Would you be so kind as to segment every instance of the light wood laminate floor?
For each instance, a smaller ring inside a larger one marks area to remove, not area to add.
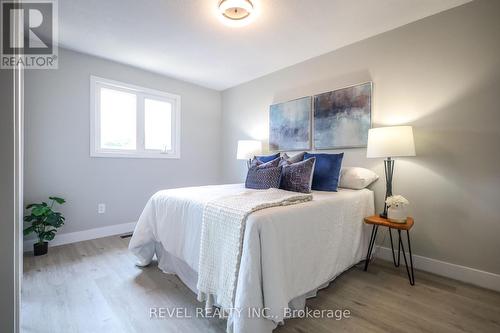
[[[190,319],[150,319],[150,307],[184,307],[188,313],[194,313],[194,309],[203,305],[197,302],[194,294],[175,276],[164,274],[154,265],[142,269],[134,266],[134,258],[127,250],[128,240],[116,236],[51,248],[48,255],[34,258],[30,253],[24,257],[24,279],[22,289],[22,332],[79,332],[90,333],[107,332],[225,332],[225,321],[221,319],[194,318]],[[285,325],[278,328],[277,332],[479,332],[500,332],[500,294],[416,270],[416,286],[410,287],[404,266],[395,269],[391,264],[377,259],[365,273],[361,267],[354,267],[339,277],[327,288],[320,291],[317,297],[308,300],[307,306],[312,309],[348,309],[351,313],[350,319],[293,319],[285,321]]]

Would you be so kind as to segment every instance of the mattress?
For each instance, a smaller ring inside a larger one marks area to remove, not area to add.
[[[228,319],[228,331],[241,332],[271,332],[284,318],[285,310],[293,300],[310,294],[361,260],[366,252],[368,229],[363,223],[363,218],[374,213],[374,201],[373,192],[367,189],[359,190],[339,189],[338,193],[313,191],[313,201],[290,206],[269,208],[251,214],[247,220],[235,300],[236,313],[245,313],[245,309],[266,309],[266,316],[257,318],[241,315],[230,315]],[[151,197],[139,219],[129,246],[130,250],[137,256],[141,265],[147,265],[157,253],[160,268],[165,272],[176,273],[195,292],[195,281],[198,265],[203,208],[207,202],[223,196],[236,194],[244,190],[244,184],[231,184],[162,190]]]

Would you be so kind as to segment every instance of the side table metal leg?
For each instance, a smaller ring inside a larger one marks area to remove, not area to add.
[[[401,244],[401,237],[400,230],[398,230],[398,239],[399,237],[398,246],[398,258],[396,267],[399,267],[400,265],[400,260]]]
[[[403,256],[405,262],[405,266],[409,279],[411,285],[414,285],[414,280],[413,282],[412,276],[410,273],[406,256],[403,243],[402,244],[401,234],[401,230],[398,230],[399,240],[399,241],[401,248]]]
[[[369,245],[366,258],[365,260],[365,264],[364,271],[367,271],[368,265],[371,258],[372,250],[375,242],[376,236],[378,230],[378,226],[377,225],[373,225],[371,234],[370,239]]]
[[[407,233],[407,237],[409,252],[411,268],[411,277],[410,284],[413,285],[415,284],[415,277],[413,264],[412,255],[411,245],[409,233],[409,230],[407,230],[406,233]]]
[[[398,264],[396,262],[394,250],[393,241],[392,232],[392,228],[388,228],[389,233],[390,237],[391,249],[393,260],[394,265],[397,267],[398,267]],[[398,244],[399,246],[399,243]]]

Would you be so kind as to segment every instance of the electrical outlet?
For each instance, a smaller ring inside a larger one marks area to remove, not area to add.
[[[98,203],[98,213],[100,214],[104,214],[106,210],[106,205],[104,203],[100,203],[99,205]]]

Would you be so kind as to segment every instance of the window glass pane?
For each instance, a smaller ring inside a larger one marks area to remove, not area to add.
[[[168,102],[145,98],[145,149],[166,151],[171,150],[172,146],[171,138],[172,138],[171,128],[172,116],[172,105]]]
[[[111,89],[101,88],[100,93],[100,131],[100,142],[101,148],[108,149],[136,150],[136,98],[135,94],[128,93]]]

